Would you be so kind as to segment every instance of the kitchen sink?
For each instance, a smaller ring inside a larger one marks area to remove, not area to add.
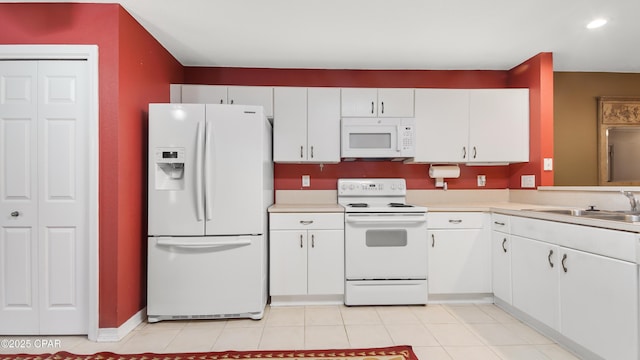
[[[568,209],[536,209],[532,211],[554,214],[566,215],[579,217],[626,222],[640,222],[640,213],[636,212],[620,211],[596,210]]]

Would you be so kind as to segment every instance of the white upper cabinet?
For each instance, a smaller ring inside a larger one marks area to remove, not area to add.
[[[406,88],[383,88],[379,89],[373,88],[342,88],[341,95],[342,104],[341,109],[341,113],[342,117],[414,117],[414,89]]]
[[[529,104],[528,89],[415,89],[416,154],[412,162],[431,163],[467,163],[471,164],[529,162]]]
[[[227,86],[207,85],[182,85],[181,87],[181,102],[184,103],[225,104],[227,103]]]
[[[340,88],[333,88],[275,87],[274,92],[274,162],[283,162],[336,163],[340,161]]]
[[[529,161],[529,89],[479,89],[470,91],[469,104],[469,147],[468,162],[503,162],[512,163]]]
[[[255,86],[227,86],[227,101],[229,104],[252,105],[259,105],[263,106],[265,115],[269,118],[273,118],[273,87]]]
[[[456,89],[415,89],[415,126],[416,136],[414,161],[429,163],[440,162],[451,163],[466,162],[469,134],[469,91]]]
[[[256,105],[263,106],[265,115],[271,119],[273,116],[273,88],[260,86],[236,86],[214,85],[198,85],[184,84],[180,86],[181,88],[181,103],[188,103],[225,104],[252,105]],[[173,95],[175,84],[172,88],[172,99],[177,99]]]

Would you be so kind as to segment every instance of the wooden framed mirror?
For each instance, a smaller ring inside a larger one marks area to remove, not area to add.
[[[616,97],[598,97],[598,147],[599,185],[618,186],[640,185],[640,98]]]

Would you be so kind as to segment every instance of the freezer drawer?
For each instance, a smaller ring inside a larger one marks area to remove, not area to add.
[[[247,317],[257,319],[262,318],[267,298],[267,274],[266,239],[262,236],[222,236],[218,237],[148,237],[148,299],[147,312],[150,323],[161,320]]]

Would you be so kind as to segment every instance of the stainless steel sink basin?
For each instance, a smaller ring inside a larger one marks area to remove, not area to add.
[[[597,210],[567,209],[537,209],[533,211],[554,214],[567,215],[572,216],[589,218],[607,220],[629,222],[640,222],[640,213],[634,212],[617,212],[615,211]]]

